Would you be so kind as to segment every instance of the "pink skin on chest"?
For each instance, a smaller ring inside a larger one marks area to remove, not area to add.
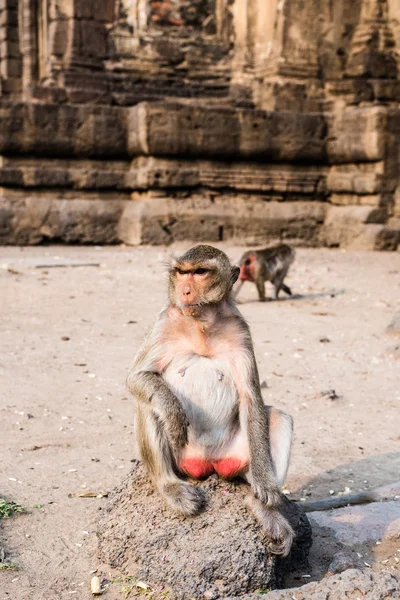
[[[215,472],[223,478],[229,479],[239,475],[244,471],[248,464],[246,460],[230,457],[228,458],[221,459],[214,461],[210,461],[200,458],[189,458],[182,460],[179,466],[181,470],[189,476],[195,479],[202,479],[209,476]]]

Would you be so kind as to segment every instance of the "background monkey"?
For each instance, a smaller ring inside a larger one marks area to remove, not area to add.
[[[265,281],[271,281],[274,286],[274,299],[277,299],[281,288],[287,295],[292,295],[290,288],[284,284],[284,280],[295,257],[295,253],[294,249],[285,244],[258,250],[250,250],[244,253],[239,262],[240,269],[239,282],[235,290],[235,296],[236,298],[244,282],[247,281],[254,282],[256,285],[260,301],[265,301]]]
[[[292,434],[292,420],[290,416],[274,408],[264,406],[249,328],[232,301],[231,290],[240,273],[239,267],[231,265],[227,256],[221,250],[200,244],[171,262],[169,269],[169,304],[159,315],[154,327],[136,357],[127,379],[127,384],[136,401],[136,419],[137,437],[142,459],[157,488],[171,507],[185,515],[194,515],[203,509],[207,501],[204,491],[186,480],[185,475],[199,480],[215,472],[225,478],[242,477],[250,483],[253,491],[248,503],[270,540],[270,551],[277,554],[288,555],[295,533],[281,510],[287,501],[280,490],[288,469]]]

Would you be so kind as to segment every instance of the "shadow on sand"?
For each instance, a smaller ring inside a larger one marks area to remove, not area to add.
[[[334,298],[339,295],[345,294],[347,289],[333,289],[325,292],[319,292],[304,294],[293,294],[290,296],[286,295],[282,295],[276,300],[270,297],[267,297],[265,303],[276,302],[280,302],[304,300],[313,300],[321,298],[327,298],[329,297]],[[259,303],[260,301],[256,298],[242,300],[240,299],[236,299],[236,303],[239,305],[242,304]]]

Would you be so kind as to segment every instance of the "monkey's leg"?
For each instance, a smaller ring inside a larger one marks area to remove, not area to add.
[[[272,462],[273,470],[277,483],[281,486],[285,479],[289,464],[292,435],[292,418],[287,414],[275,408],[267,406],[266,410],[268,421],[268,429],[267,433]],[[269,549],[273,553],[285,556],[289,553],[295,534],[290,524],[282,513],[280,507],[285,500],[283,496],[276,506],[268,506],[255,497],[249,497],[248,501],[248,505],[266,533],[270,541]],[[250,472],[246,478],[251,482]]]
[[[260,524],[269,540],[268,547],[270,552],[274,554],[285,556],[289,554],[295,535],[294,531],[287,519],[278,508],[271,508],[262,503],[259,499],[252,496],[247,496],[246,503]]]
[[[284,278],[286,277],[287,273],[287,268],[286,270],[285,268],[278,272],[273,281],[274,289],[274,299],[277,301],[280,290],[284,289],[285,292],[287,288],[287,286],[283,284]],[[291,293],[289,290],[289,295],[291,295]]]
[[[288,295],[291,296],[292,294],[291,289],[285,284],[283,282],[281,287],[284,292]]]
[[[266,409],[268,421],[268,436],[274,472],[278,485],[282,486],[286,477],[287,471],[289,466],[293,427],[293,421],[291,416],[284,412],[273,407],[267,406]]]
[[[136,426],[138,442],[142,460],[160,493],[165,499],[171,508],[187,516],[198,514],[206,505],[207,499],[205,491],[178,478],[176,463],[162,422],[150,408],[137,407]]]
[[[257,289],[259,297],[259,301],[265,301],[265,284],[264,279],[260,276],[258,276],[255,282],[256,284]]]

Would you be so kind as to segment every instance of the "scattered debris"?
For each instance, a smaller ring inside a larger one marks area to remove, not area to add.
[[[363,565],[356,554],[348,551],[342,551],[342,550],[335,553],[329,566],[327,574],[330,576],[336,574],[342,573],[348,569],[361,569]]]
[[[263,389],[267,389],[268,387],[268,385],[266,381],[264,380],[263,380],[260,385],[260,388]]]
[[[99,499],[103,498],[108,497],[109,493],[110,492],[100,492],[84,491],[86,492],[81,492],[69,493],[68,496],[70,498],[74,497],[89,498],[99,498]]]
[[[103,591],[101,587],[101,581],[99,577],[97,576],[93,576],[91,580],[91,593],[94,595],[100,595],[104,592]]]
[[[74,262],[70,261],[68,262],[61,263],[57,263],[41,264],[35,265],[35,268],[40,269],[58,268],[73,267],[100,267],[100,263],[82,262]]]
[[[140,581],[139,580],[136,584],[136,586],[138,589],[147,590],[152,590],[152,587],[148,584],[144,582]]]
[[[328,337],[324,336],[325,337],[321,337],[319,340],[320,343],[330,343],[331,340]]]
[[[336,393],[334,389],[330,389],[328,390],[324,390],[320,392],[320,397],[326,399],[330,399],[328,400],[334,401],[340,398],[341,396],[337,394]]]
[[[70,339],[70,337],[66,336],[62,336],[61,339],[63,341],[69,341]]]

